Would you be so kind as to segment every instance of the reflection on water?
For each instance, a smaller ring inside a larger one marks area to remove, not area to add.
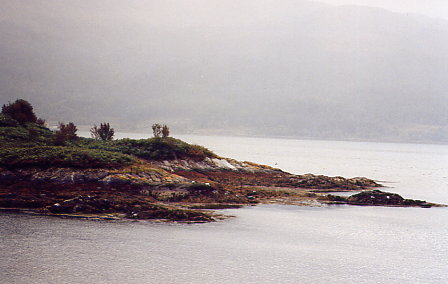
[[[0,246],[2,253],[0,264],[0,283],[446,283],[448,276],[448,208],[397,208],[334,206],[319,208],[288,206],[263,205],[223,211],[236,217],[221,222],[189,225],[179,224],[160,224],[148,222],[110,222],[64,219],[1,213],[0,218]],[[202,144],[222,155],[274,165],[294,173],[310,172],[329,175],[364,176],[389,181],[390,190],[402,194],[406,197],[448,203],[447,168],[447,146],[392,144],[245,138],[182,137],[191,142]]]

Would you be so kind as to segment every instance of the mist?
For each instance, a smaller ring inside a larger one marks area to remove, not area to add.
[[[73,121],[78,125],[91,125],[107,121],[121,131],[149,131],[151,123],[158,122],[169,124],[174,133],[188,133],[263,136],[284,136],[300,138],[448,143],[448,79],[448,21],[425,16],[394,12],[381,8],[345,5],[341,6],[309,1],[229,1],[207,0],[146,1],[96,0],[91,1],[21,0],[5,0],[0,3],[0,104],[20,98],[29,100],[39,115],[52,123],[59,121]]]

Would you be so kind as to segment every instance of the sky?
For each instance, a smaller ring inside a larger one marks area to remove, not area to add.
[[[329,4],[340,5],[345,5],[347,4],[365,6],[380,7],[391,11],[403,13],[413,13],[420,14],[432,17],[448,19],[448,1],[444,0],[318,0],[321,2]]]
[[[446,4],[434,1],[428,3],[413,1],[323,0],[319,3],[305,0],[91,0],[62,1],[58,0],[0,0],[0,105],[19,98],[30,100],[39,116],[55,126],[59,120],[87,127],[107,121],[117,130],[128,131],[146,129],[154,123],[168,124],[174,133],[268,136],[284,136],[305,138],[427,142],[448,143],[448,80],[448,21],[416,15],[425,14],[429,16],[442,15]],[[350,3],[375,6],[386,9],[342,5]]]

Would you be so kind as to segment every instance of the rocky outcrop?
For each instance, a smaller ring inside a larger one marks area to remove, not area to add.
[[[73,184],[99,183],[104,185],[117,186],[127,184],[149,185],[156,184],[179,183],[191,183],[191,181],[185,178],[166,171],[162,169],[155,168],[147,168],[132,167],[118,170],[114,169],[110,170],[100,169],[85,169],[63,168],[49,168],[45,169],[35,168],[18,169],[13,171],[0,169],[0,181],[6,184],[21,181],[28,181],[34,183]]]
[[[264,172],[268,173],[277,172],[283,172],[279,169],[276,169],[265,165],[261,165],[249,162],[243,162],[232,159],[224,158],[208,158],[208,157],[201,161],[180,159],[167,161],[160,161],[150,162],[154,165],[170,172],[189,171],[234,171],[248,173],[259,173]]]
[[[129,202],[111,200],[95,196],[79,196],[53,204],[47,208],[51,213],[58,214],[70,214],[85,213],[95,214],[122,213],[126,218],[135,219],[162,219],[174,221],[205,222],[213,221],[213,218],[209,215],[202,212],[176,208],[169,208],[165,206],[161,206],[150,204],[144,202],[133,200]]]
[[[201,222],[209,222],[215,220],[211,216],[203,212],[190,210],[175,210],[163,208],[157,208],[138,212],[133,214],[130,218],[141,219],[164,219],[176,221]]]
[[[168,171],[193,180],[212,181],[240,186],[242,185],[251,186],[269,186],[286,187],[329,190],[327,189],[342,190],[358,190],[373,187],[380,187],[381,185],[372,180],[362,177],[351,178],[349,179],[341,177],[331,177],[320,175],[307,174],[303,175],[295,175],[287,173],[279,169],[274,168],[249,162],[242,162],[231,159],[221,158],[207,158],[203,161],[185,160],[179,160],[156,162],[153,164]]]
[[[50,201],[46,200],[42,197],[32,196],[27,195],[23,196],[19,194],[15,193],[8,193],[4,194],[0,194],[0,207],[7,208],[42,208],[48,205]]]
[[[351,196],[347,198],[347,203],[353,205],[364,205],[387,206],[412,206],[427,207],[431,207],[432,204],[425,202],[427,201],[418,200],[406,199],[398,194],[380,191],[381,190],[374,190],[372,191],[365,191]]]
[[[282,187],[308,189],[312,189],[316,191],[335,191],[358,190],[374,187],[380,187],[381,185],[372,180],[365,178],[353,178],[349,179],[341,177],[329,177],[321,175],[314,175],[310,174],[302,175],[295,175],[273,169],[264,169],[258,172],[243,172],[236,170],[231,171],[201,170],[178,170],[173,173],[194,180],[204,182],[212,182],[228,184],[235,186],[253,186]]]
[[[117,206],[109,200],[104,198],[100,198],[96,196],[92,196],[86,195],[88,196],[80,196],[59,202],[49,206],[48,210],[52,213],[98,213],[109,212]]]
[[[428,208],[436,205],[425,201],[419,200],[406,199],[399,195],[399,194],[380,191],[381,190],[373,190],[369,191],[364,191],[354,195],[347,197],[328,195],[327,198],[330,202],[340,204],[360,205],[369,206],[388,206],[411,207],[421,207]]]
[[[135,186],[151,186],[158,187],[169,184],[181,187],[195,183],[216,183],[233,186],[257,186],[280,187],[298,188],[328,191],[335,190],[360,190],[372,187],[379,187],[380,185],[372,180],[360,177],[356,178],[331,177],[310,174],[300,175],[293,175],[274,168],[247,162],[239,162],[231,159],[215,158],[208,158],[203,161],[185,160],[179,160],[156,162],[150,164],[133,166],[121,169],[91,169],[51,168],[44,169],[36,168],[29,168],[14,170],[0,170],[0,179],[4,184],[20,181],[26,181],[37,184],[61,184],[78,185],[96,183],[103,186],[118,187],[126,185]]]
[[[311,199],[316,199],[318,195],[308,191],[357,190],[379,186],[376,182],[365,178],[353,178],[331,177],[312,175],[295,175],[267,166],[217,157],[201,160],[189,160],[151,161],[138,160],[134,164],[112,169],[108,168],[39,168],[35,167],[14,169],[0,169],[0,208],[25,208],[39,212],[61,215],[97,214],[95,215],[118,214],[126,218],[149,219],[165,219],[175,221],[210,221],[214,218],[210,212],[197,211],[197,208],[207,208],[210,203],[216,208],[276,200],[285,200],[293,198],[301,203],[305,198],[308,205]],[[186,207],[193,209],[188,211]]]

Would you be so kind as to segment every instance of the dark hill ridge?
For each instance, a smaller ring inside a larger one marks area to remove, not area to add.
[[[54,133],[44,127],[31,123],[24,125],[14,125],[10,122],[4,122],[0,127],[0,207],[6,210],[24,210],[30,213],[89,218],[115,219],[119,218],[138,219],[159,219],[175,221],[206,222],[219,219],[219,215],[202,209],[232,207],[265,202],[271,202],[310,205],[333,203],[334,199],[321,192],[344,191],[360,191],[381,186],[374,181],[366,178],[351,178],[319,176],[310,174],[294,175],[272,167],[220,157],[203,147],[186,143],[180,140],[168,137],[135,140],[127,139],[104,141],[82,138],[66,141],[64,145],[55,145]],[[423,206],[419,203],[400,202],[399,206]],[[348,200],[347,204],[356,204]]]

